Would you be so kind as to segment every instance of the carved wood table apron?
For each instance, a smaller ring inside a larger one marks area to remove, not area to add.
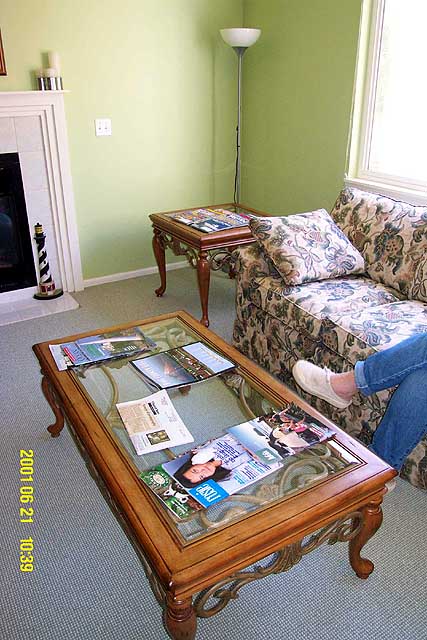
[[[179,211],[170,211],[168,212],[151,214],[150,218],[153,224],[153,249],[160,276],[160,286],[154,291],[158,297],[162,296],[166,289],[166,273],[165,250],[170,248],[175,256],[185,256],[191,266],[197,270],[197,276],[202,312],[201,323],[209,327],[208,308],[208,301],[211,270],[218,270],[228,265],[230,269],[230,277],[233,277],[232,258],[232,250],[238,246],[255,242],[248,226],[236,227],[209,233],[203,232],[172,218],[171,214],[179,213]],[[200,208],[207,209],[236,207],[257,215],[263,216],[268,215],[244,205],[227,204],[209,205]]]
[[[116,409],[116,402],[144,397],[153,393],[127,359],[122,358],[79,369],[58,371],[46,342],[34,345],[33,349],[41,365],[43,391],[55,415],[55,422],[47,429],[54,438],[60,435],[65,420],[89,470],[138,553],[154,594],[163,610],[164,626],[173,640],[193,640],[196,635],[197,617],[211,617],[232,601],[246,584],[290,568],[309,552],[324,543],[348,542],[350,564],[359,578],[366,579],[375,567],[371,561],[361,556],[361,549],[380,527],[382,520],[381,505],[386,482],[396,475],[395,471],[359,443],[330,422],[283,385],[185,312],[179,312],[52,341],[58,343],[115,329],[138,325],[156,344],[159,351],[201,340],[237,364],[235,370],[192,386],[187,393],[169,389],[170,399],[193,435],[196,445],[221,434],[230,426],[283,407],[291,402],[334,428],[336,434],[332,440],[311,447],[286,459],[277,471],[218,504],[194,513],[182,520],[175,516],[139,478],[140,473],[174,457],[176,452],[168,450],[137,456]]]

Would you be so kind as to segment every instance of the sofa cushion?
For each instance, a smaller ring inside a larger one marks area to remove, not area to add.
[[[295,285],[308,282],[340,277],[346,275],[363,272],[365,268],[363,258],[359,252],[335,223],[326,210],[320,209],[316,211],[282,217],[273,217],[253,218],[250,222],[251,231],[259,241],[288,285]]]
[[[288,302],[299,307],[305,312],[320,319],[355,313],[368,308],[400,301],[399,294],[392,289],[362,276],[349,276],[332,280],[327,280],[317,283],[306,283],[295,286],[283,286],[283,280],[272,277],[257,279],[257,286],[251,289],[249,294],[252,301],[265,311],[279,318],[284,318],[284,307]]]
[[[339,331],[344,331],[369,345],[377,350],[388,348],[415,334],[427,332],[427,307],[424,303],[417,301],[401,301],[374,307],[367,307],[351,313],[343,314],[338,312],[328,317],[334,323]]]
[[[332,217],[365,259],[367,272],[372,279],[398,290],[407,297],[413,289],[415,275],[419,261],[427,250],[427,207],[415,206],[386,197],[346,187],[340,194],[331,213]]]
[[[384,305],[399,301],[398,295],[393,290],[362,276],[353,276],[334,280],[327,280],[317,283],[307,283],[297,286],[283,286],[283,280],[272,277],[258,278],[245,288],[244,294],[247,300],[266,314],[275,318],[294,330],[307,342],[315,343],[326,342],[334,352],[341,350],[350,351],[346,343],[348,330],[346,326],[341,332],[336,324],[335,319],[371,308],[377,309]],[[354,333],[351,337],[352,345],[351,352],[346,355],[353,364],[358,360],[357,354],[361,354],[363,340],[359,343]]]

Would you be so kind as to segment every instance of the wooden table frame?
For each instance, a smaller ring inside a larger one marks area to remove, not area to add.
[[[211,233],[204,233],[177,221],[170,217],[170,213],[177,213],[177,211],[162,212],[150,214],[153,228],[153,238],[152,242],[153,250],[160,276],[160,286],[154,291],[158,297],[162,296],[166,289],[166,270],[165,251],[168,247],[177,256],[185,256],[191,266],[197,270],[197,276],[202,312],[201,323],[209,327],[208,305],[210,278],[210,271],[221,269],[227,264],[230,268],[230,275],[233,276],[232,251],[237,246],[255,242],[248,225]],[[255,215],[264,216],[268,214],[243,205],[234,205],[230,203],[193,207],[193,209],[204,208],[239,206]],[[189,211],[188,207],[178,211]]]
[[[58,371],[49,350],[48,341],[32,347],[41,365],[43,392],[55,415],[55,422],[47,428],[53,437],[58,437],[66,421],[92,473],[138,551],[152,588],[164,611],[164,625],[173,640],[191,640],[195,638],[197,617],[207,617],[214,614],[235,597],[242,586],[255,579],[290,568],[299,558],[324,542],[348,541],[350,565],[361,579],[367,578],[373,570],[373,563],[360,555],[363,546],[375,534],[382,522],[381,502],[385,491],[385,483],[397,474],[394,470],[326,419],[321,418],[336,430],[338,442],[362,462],[291,497],[274,502],[263,509],[203,537],[189,542],[184,541],[170,522],[169,516],[147,487],[139,480],[131,461],[106,427],[106,421],[71,371]],[[202,339],[238,363],[239,370],[277,406],[291,400],[320,417],[318,413],[282,384],[199,323],[186,312],[162,315],[158,319],[178,318]],[[277,553],[275,562],[267,569],[255,569],[252,576],[241,571],[273,553]],[[217,607],[209,609],[206,604],[208,596],[219,591],[224,592],[222,600]],[[116,328],[111,327],[52,341],[58,343]],[[119,326],[143,325],[156,319],[151,319]],[[225,585],[232,585],[230,594],[225,593]]]

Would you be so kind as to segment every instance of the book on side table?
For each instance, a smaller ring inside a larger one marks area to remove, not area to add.
[[[172,218],[182,223],[204,232],[208,233],[238,227],[247,226],[253,215],[239,207],[234,207],[234,211],[230,209],[219,208],[202,208],[191,210],[182,211],[171,214]]]

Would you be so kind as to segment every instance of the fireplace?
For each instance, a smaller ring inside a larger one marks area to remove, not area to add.
[[[0,293],[31,287],[37,284],[37,280],[33,254],[21,172],[18,153],[0,154]]]
[[[37,290],[38,255],[32,237],[35,225],[40,222],[46,234],[46,247],[51,273],[57,287],[69,292],[83,290],[83,282],[71,174],[69,163],[68,145],[64,103],[65,91],[30,91],[26,92],[0,92],[0,160],[5,166],[0,171],[0,304],[33,299],[33,295]]]

